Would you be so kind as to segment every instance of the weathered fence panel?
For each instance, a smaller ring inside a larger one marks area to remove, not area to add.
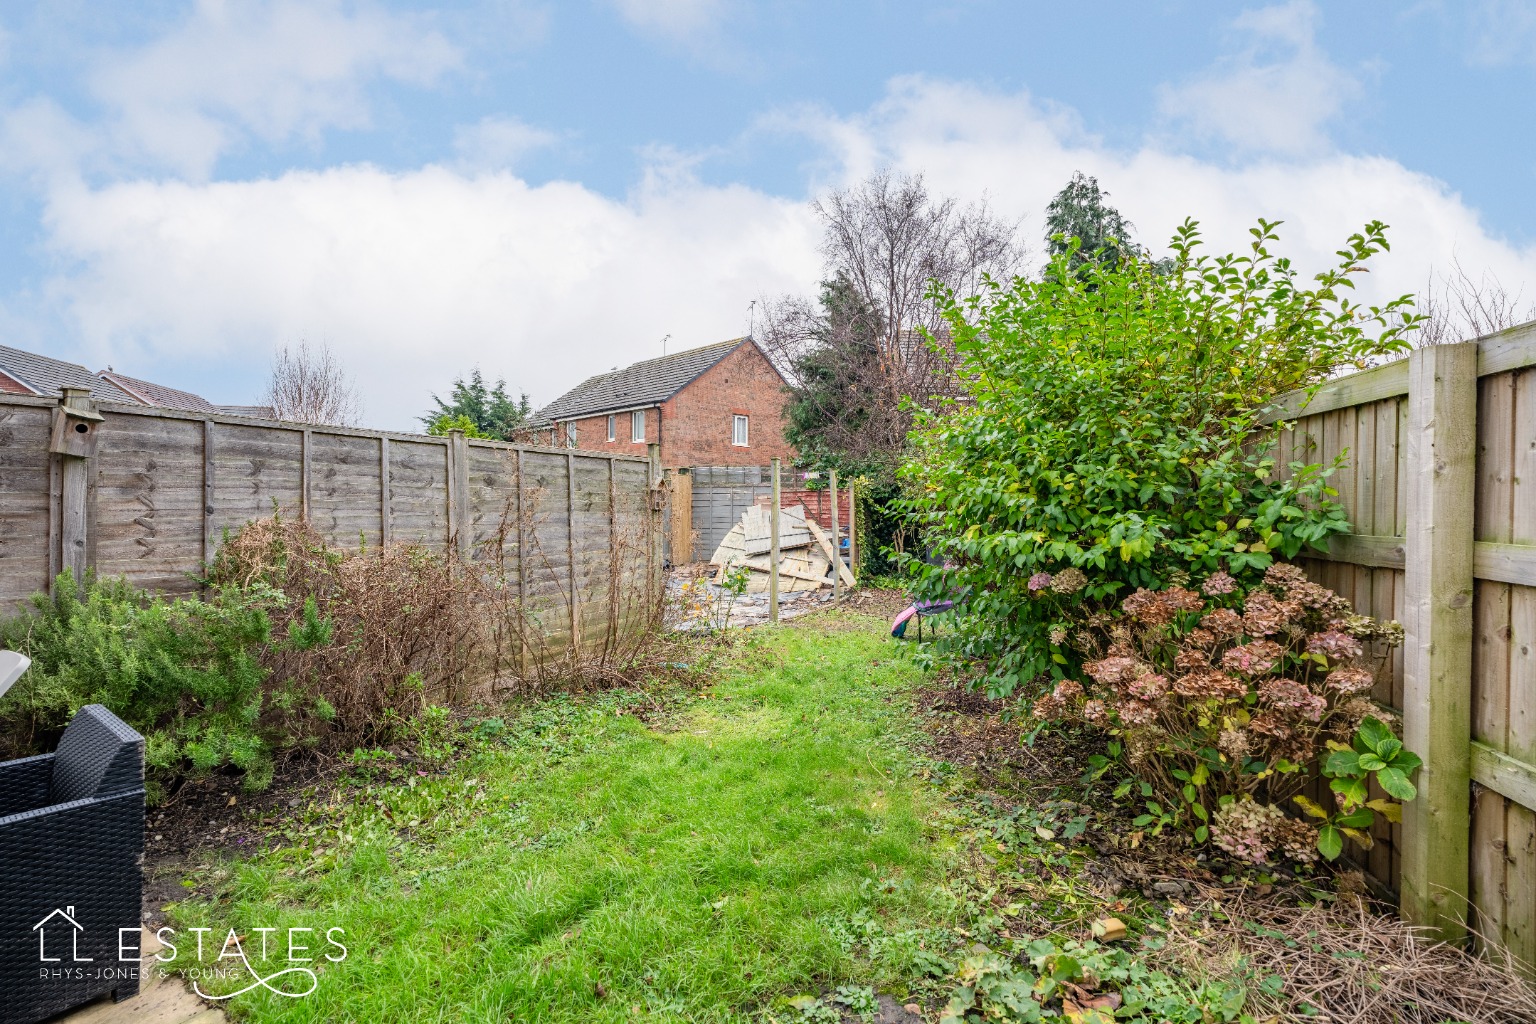
[[[1277,462],[1328,462],[1342,453],[1347,461],[1335,479],[1355,532],[1302,560],[1313,578],[1351,598],[1359,610],[1403,622],[1408,638],[1377,681],[1376,699],[1403,712],[1406,737],[1428,762],[1418,781],[1424,793],[1400,826],[1377,826],[1378,844],[1362,858],[1371,875],[1402,890],[1404,914],[1453,936],[1461,919],[1529,964],[1536,964],[1536,325],[1527,325],[1459,346],[1417,352],[1409,359],[1340,379],[1309,396],[1300,392],[1280,398],[1267,420],[1294,424],[1281,432]]]
[[[499,559],[522,605],[538,622],[546,649],[560,649],[574,636],[598,643],[613,630],[633,628],[659,586],[658,520],[663,510],[648,460],[451,437],[442,438],[108,405],[100,406],[93,453],[85,458],[49,450],[58,401],[0,395],[0,606],[11,608],[49,587],[57,574],[74,563],[155,591],[190,594],[227,533],[273,512],[306,519],[331,545],[348,548],[413,542],[443,554],[453,547],[474,560]]]

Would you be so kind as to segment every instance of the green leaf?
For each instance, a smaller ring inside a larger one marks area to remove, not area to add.
[[[1338,750],[1331,753],[1325,763],[1325,774],[1336,777],[1347,777],[1359,775],[1361,771],[1360,764],[1361,755],[1353,750]]]
[[[1377,752],[1386,741],[1395,739],[1388,727],[1378,719],[1373,716],[1368,716],[1360,724],[1357,731],[1357,737],[1364,742],[1367,749],[1373,752]]]
[[[1359,769],[1366,771],[1378,771],[1386,767],[1386,762],[1375,754],[1370,753],[1360,755],[1358,762]]]
[[[1334,823],[1342,828],[1354,828],[1361,829],[1368,828],[1374,823],[1374,811],[1367,807],[1362,807],[1350,813],[1342,815],[1334,819]]]
[[[1377,782],[1386,793],[1395,799],[1406,802],[1413,800],[1416,796],[1416,788],[1404,772],[1394,767],[1385,767],[1376,774]]]
[[[1343,847],[1343,837],[1340,830],[1330,825],[1324,825],[1319,830],[1317,845],[1319,852],[1329,861],[1333,861],[1341,854]]]

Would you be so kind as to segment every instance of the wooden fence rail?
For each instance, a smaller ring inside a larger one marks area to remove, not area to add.
[[[58,400],[0,395],[0,608],[12,609],[67,570],[123,577],[136,586],[175,594],[196,591],[196,578],[228,532],[275,511],[304,518],[332,545],[351,548],[407,543],[475,559],[500,559],[554,648],[573,637],[601,643],[615,614],[612,588],[660,587],[659,523],[663,508],[654,448],[650,459],[466,439],[462,434],[436,437],[92,403],[83,391]]]
[[[1335,483],[1356,532],[1301,560],[1314,578],[1351,599],[1359,611],[1403,622],[1407,641],[1381,672],[1374,697],[1402,713],[1406,743],[1426,760],[1419,774],[1420,798],[1408,806],[1402,826],[1377,825],[1374,848],[1360,854],[1372,876],[1400,891],[1404,915],[1455,939],[1469,923],[1485,938],[1501,944],[1526,964],[1536,964],[1536,323],[1473,341],[1418,350],[1407,359],[1336,380],[1311,394],[1299,392],[1278,398],[1265,422],[1283,424],[1276,454],[1280,464],[1344,461]]]

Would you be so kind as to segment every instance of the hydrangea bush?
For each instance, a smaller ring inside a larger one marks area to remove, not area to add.
[[[1235,857],[1261,864],[1276,855],[1303,861],[1337,857],[1345,835],[1369,847],[1369,828],[1378,812],[1396,820],[1399,808],[1392,800],[1370,799],[1366,779],[1372,775],[1391,797],[1410,800],[1414,794],[1407,776],[1419,763],[1391,733],[1386,717],[1368,696],[1375,681],[1370,662],[1402,642],[1401,626],[1354,614],[1347,600],[1307,578],[1295,565],[1277,564],[1265,571],[1261,584],[1244,594],[1224,570],[1209,574],[1197,589],[1177,584],[1155,591],[1140,588],[1109,610],[1075,605],[1076,617],[1055,625],[1059,640],[1080,652],[1085,679],[1064,679],[1032,706],[1037,719],[1081,721],[1114,737],[1109,756],[1096,759],[1099,772],[1123,760],[1149,802],[1145,823],[1190,822],[1197,842],[1209,839]],[[1329,778],[1335,806],[1329,810],[1301,795],[1316,766]],[[1041,581],[1036,594],[1054,594],[1066,571]],[[1285,816],[1280,808],[1293,803],[1309,820]],[[1080,592],[1086,582],[1073,575],[1066,583]]]
[[[1414,323],[1407,297],[1369,308],[1348,300],[1354,279],[1386,244],[1383,225],[1373,222],[1343,245],[1338,265],[1305,282],[1290,261],[1271,252],[1276,225],[1261,221],[1246,252],[1213,256],[1202,251],[1197,225],[1188,221],[1169,243],[1172,258],[1164,264],[1134,252],[1075,271],[1064,253],[1037,278],[998,282],[970,301],[939,295],[964,397],[919,415],[911,459],[903,470],[912,521],[922,532],[925,560],[907,561],[921,597],[960,599],[955,624],[924,652],[938,663],[982,677],[990,693],[1035,695],[1055,680],[1079,675],[1077,652],[1050,641],[1056,604],[1037,601],[1050,579],[1071,568],[1092,576],[1073,601],[1110,603],[1139,588],[1161,589],[1174,573],[1228,573],[1246,590],[1278,557],[1288,559],[1350,527],[1327,480],[1332,467],[1296,464],[1289,473],[1274,471],[1273,428],[1258,425],[1265,405],[1281,392],[1320,384],[1338,372],[1405,349]]]

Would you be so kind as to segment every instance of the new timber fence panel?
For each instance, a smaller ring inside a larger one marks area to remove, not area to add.
[[[1536,329],[1533,323],[1458,346],[1415,352],[1411,358],[1331,382],[1310,396],[1302,391],[1279,398],[1266,420],[1292,424],[1280,433],[1276,462],[1326,462],[1342,453],[1345,462],[1335,479],[1355,532],[1300,560],[1314,578],[1351,598],[1361,612],[1403,621],[1408,639],[1387,664],[1373,696],[1403,713],[1408,741],[1428,762],[1417,780],[1422,790],[1402,825],[1379,830],[1379,842],[1363,859],[1371,875],[1402,890],[1404,915],[1455,937],[1464,912],[1475,930],[1529,964],[1536,964]]]
[[[576,635],[585,643],[600,643],[615,630],[629,631],[649,623],[649,604],[660,595],[659,520],[665,508],[647,459],[547,449],[453,436],[444,438],[189,413],[132,406],[101,405],[95,453],[87,458],[50,454],[50,432],[58,400],[0,395],[0,602],[13,611],[65,569],[91,569],[147,589],[189,594],[225,536],[253,519],[276,514],[306,519],[332,545],[344,548],[410,543],[446,554],[452,545],[474,562],[498,562],[517,598],[537,621],[545,651],[558,651]]]

